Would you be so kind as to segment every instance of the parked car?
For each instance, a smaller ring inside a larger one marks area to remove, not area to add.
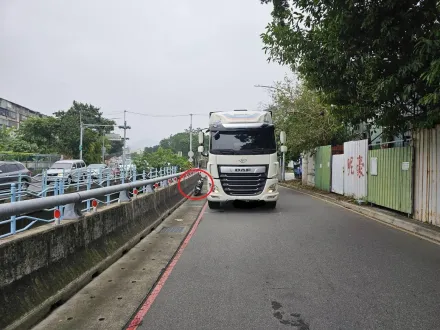
[[[61,160],[54,163],[47,171],[47,181],[52,182],[57,181],[63,179],[66,183],[70,184],[73,182],[77,182],[86,179],[87,175],[87,166],[83,160]]]
[[[0,190],[4,190],[9,189],[8,184],[21,181],[22,183],[22,188],[26,189],[32,181],[31,173],[22,163],[14,161],[0,161]]]
[[[112,173],[111,169],[106,165],[104,164],[91,164],[87,167],[87,171],[90,172],[92,178],[95,179],[99,179],[101,172],[101,178],[103,179],[107,177],[107,175],[111,175]]]

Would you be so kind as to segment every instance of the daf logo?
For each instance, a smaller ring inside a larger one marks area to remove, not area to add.
[[[251,168],[237,168],[236,167],[235,172],[251,172]]]
[[[243,158],[238,161],[241,163],[243,163],[248,162],[246,161],[248,160]]]

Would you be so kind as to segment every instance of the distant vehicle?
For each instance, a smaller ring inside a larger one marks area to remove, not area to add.
[[[107,178],[108,175],[112,174],[112,172],[110,168],[107,165],[103,164],[91,164],[87,167],[87,171],[92,175],[90,176],[94,179],[99,179],[101,174],[101,177],[102,179]]]
[[[87,166],[83,160],[61,160],[54,163],[47,171],[47,181],[50,182],[58,181],[62,179],[68,184],[70,184],[73,182],[77,182],[83,180],[87,177]]]
[[[6,189],[5,184],[17,182],[22,181],[22,188],[26,189],[32,181],[31,177],[31,173],[22,163],[14,161],[0,161],[0,190]]]

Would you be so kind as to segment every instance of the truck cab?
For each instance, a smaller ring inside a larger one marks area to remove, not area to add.
[[[224,202],[239,200],[248,201],[264,201],[269,208],[275,208],[279,194],[278,190],[279,164],[277,157],[277,146],[275,136],[275,129],[270,111],[258,111],[236,110],[228,112],[214,112],[210,114],[208,134],[209,134],[209,153],[203,153],[203,132],[199,136],[199,152],[208,156],[207,170],[213,178],[214,188],[208,179],[209,190],[212,190],[207,198],[210,209],[219,209]]]

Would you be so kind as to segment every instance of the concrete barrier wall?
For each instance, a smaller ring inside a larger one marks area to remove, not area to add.
[[[176,184],[155,193],[141,196],[127,203],[106,207],[93,214],[82,217],[78,220],[66,221],[58,226],[46,225],[7,240],[0,245],[0,329],[27,329],[46,316],[52,309],[66,300],[114,262],[149,233],[168,215],[185,200],[178,190]],[[181,182],[182,190],[189,194],[192,190],[198,178],[194,176]]]

